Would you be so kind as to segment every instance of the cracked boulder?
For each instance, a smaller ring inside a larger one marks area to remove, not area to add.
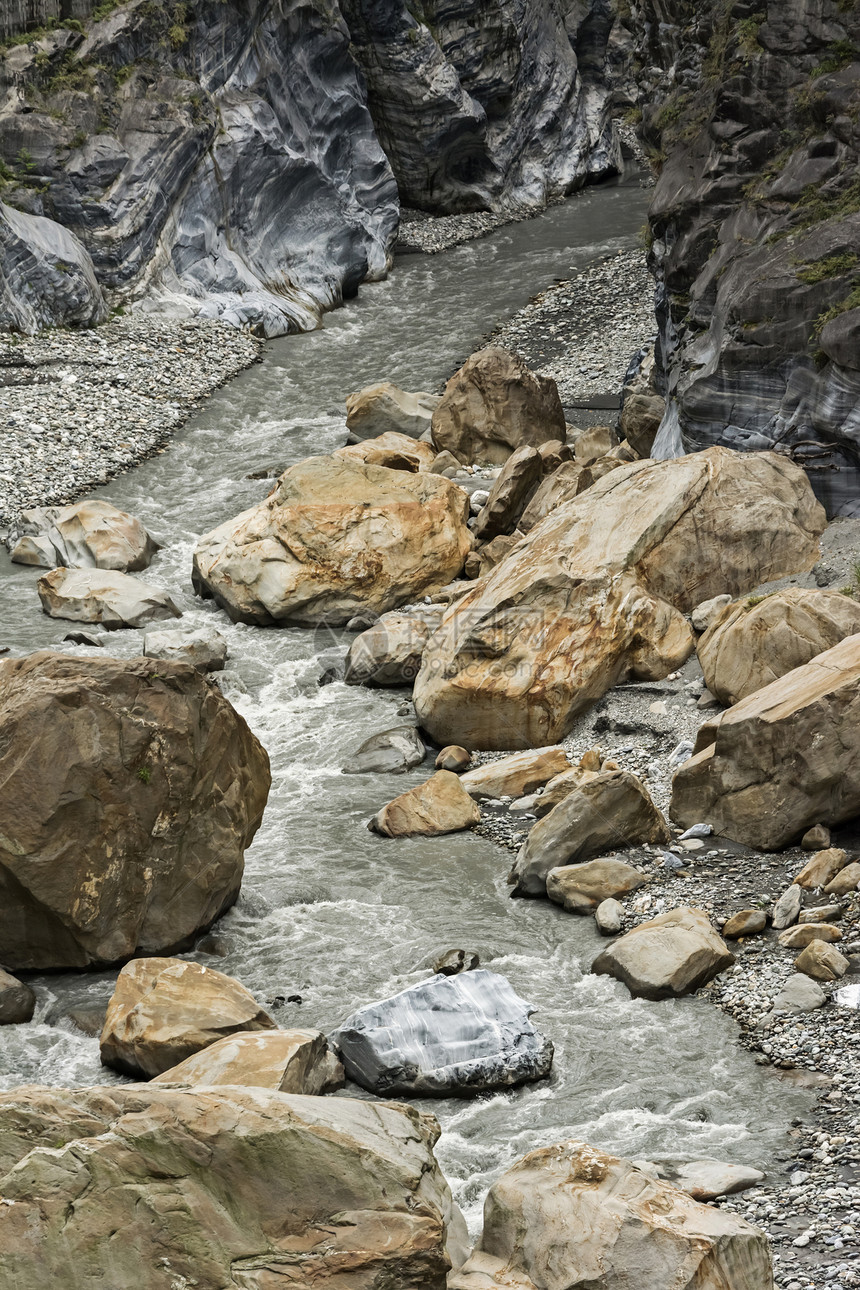
[[[0,783],[0,942],[7,967],[39,970],[77,968],[120,961],[132,955],[168,952],[187,943],[235,901],[241,884],[244,852],[260,824],[270,785],[268,756],[223,694],[188,664],[163,661],[72,658],[47,651],[0,662]]]

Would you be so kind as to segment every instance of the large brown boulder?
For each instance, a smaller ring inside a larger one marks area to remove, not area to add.
[[[270,1030],[236,1032],[206,1047],[155,1077],[152,1083],[189,1084],[200,1086],[225,1085],[266,1088],[288,1093],[318,1095],[341,1088],[345,1082],[343,1068],[321,1031],[298,1030]]]
[[[399,613],[395,611],[382,615],[373,626],[358,634],[352,642],[347,655],[344,679],[347,684],[379,687],[400,686],[411,686],[419,670],[423,650],[432,630],[441,621],[441,606],[437,614]]]
[[[285,472],[268,498],[200,539],[194,555],[192,579],[197,594],[213,596],[233,619],[263,625],[277,623],[342,625],[363,610],[381,613],[445,586],[461,571],[472,540],[466,525],[469,497],[451,481],[431,473],[408,473],[334,456],[310,457]]]
[[[611,848],[625,845],[668,842],[670,835],[666,823],[641,781],[629,772],[617,770],[601,772],[583,782],[533,826],[515,861],[509,880],[514,886],[514,895],[539,896],[545,893],[548,873],[552,870],[603,855]]]
[[[81,659],[45,652],[0,662],[0,784],[0,944],[8,967],[36,969],[78,968],[121,960],[135,953],[162,953],[186,942],[234,903],[241,884],[244,852],[260,824],[270,782],[268,756],[223,694],[189,664],[149,660]]]
[[[389,837],[434,836],[467,829],[479,823],[481,818],[480,809],[462,786],[460,778],[451,771],[439,770],[424,783],[405,792],[381,808],[368,824],[371,830]]]
[[[407,392],[390,382],[382,382],[348,395],[346,399],[346,427],[358,440],[367,440],[392,432],[418,439],[430,428],[432,414],[439,401],[439,396],[422,392]]]
[[[531,444],[523,444],[511,454],[494,483],[487,501],[478,515],[474,530],[476,538],[482,541],[489,541],[498,536],[512,533],[528,500],[541,481],[543,470],[543,462],[540,454]]]
[[[670,814],[684,828],[701,821],[712,824],[716,834],[763,850],[780,850],[801,837],[812,824],[822,822],[832,827],[860,813],[860,637],[859,633],[749,696],[699,728],[693,755],[674,774]]]
[[[634,928],[608,946],[593,962],[591,972],[609,975],[625,984],[634,996],[655,1000],[691,994],[735,962],[734,956],[712,926],[706,913],[698,909],[681,907],[660,915]]]
[[[447,611],[425,650],[413,697],[420,722],[438,743],[458,742],[472,749],[528,748],[559,741],[570,730],[577,714],[619,681],[660,679],[679,666],[694,648],[685,612],[717,593],[739,594],[770,578],[812,565],[825,519],[803,471],[777,454],[742,454],[715,448],[672,461],[640,461],[619,466],[580,496],[554,510],[473,589]]]
[[[568,865],[552,869],[546,877],[546,895],[555,903],[559,904],[568,912],[580,914],[592,914],[604,900],[617,898],[631,893],[645,884],[646,878],[632,866],[616,857],[607,857],[580,864]]]
[[[473,354],[447,384],[444,395],[434,411],[431,424],[433,441],[439,451],[448,450],[461,462],[504,463],[514,450],[524,444],[535,445],[566,438],[565,418],[555,381],[532,372],[519,357],[503,349],[490,347]]]
[[[840,592],[789,588],[762,598],[753,597],[727,606],[698,642],[697,651],[708,690],[725,704],[732,705],[839,643],[847,636],[860,632],[860,605]]]
[[[333,455],[352,461],[415,473],[430,470],[437,455],[432,445],[393,431],[389,431],[374,438],[337,449]]]
[[[475,800],[498,798],[504,796],[518,797],[530,793],[561,773],[570,769],[571,764],[566,750],[558,745],[514,754],[496,761],[489,762],[468,771],[461,777],[460,783]]]
[[[3,1197],[0,1284],[20,1290],[72,1287],[90,1290],[175,1290],[196,1285],[201,1290],[268,1290],[289,1286],[329,1290],[367,1290],[376,1286],[445,1290],[447,1270],[465,1257],[463,1221],[432,1152],[439,1128],[433,1119],[405,1106],[354,1099],[295,1096],[265,1089],[229,1087],[187,1090],[135,1085],[71,1090],[30,1087],[0,1094],[0,1189]]]
[[[165,591],[130,575],[115,571],[89,568],[71,570],[60,566],[42,576],[37,583],[37,589],[44,613],[51,617],[80,622],[99,623],[109,630],[127,627],[143,627],[161,620],[181,617],[181,612]]]
[[[100,1038],[101,1062],[130,1075],[148,1078],[169,1070],[225,1037],[239,1031],[275,1030],[276,1024],[247,989],[231,977],[207,967],[180,959],[159,957],[132,960],[119,973]]]
[[[732,1212],[701,1204],[681,1189],[647,1174],[635,1165],[580,1142],[568,1141],[531,1152],[519,1161],[492,1186],[485,1202],[483,1232],[467,1263],[449,1279],[449,1290],[644,1290],[768,1290],[772,1285],[772,1268],[767,1236]]]
[[[147,568],[159,546],[138,520],[103,500],[90,498],[72,505],[50,508],[36,508],[22,511],[15,526],[17,541],[9,542],[12,561],[51,569],[60,566],[71,568],[96,568],[132,572]]]

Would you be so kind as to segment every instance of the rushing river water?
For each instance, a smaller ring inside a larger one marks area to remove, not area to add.
[[[375,380],[391,379],[408,389],[434,388],[492,327],[546,286],[612,251],[628,249],[643,218],[644,198],[634,186],[595,188],[543,216],[438,256],[399,258],[390,280],[366,288],[318,332],[271,343],[263,361],[211,398],[167,450],[99,492],[141,518],[165,544],[145,578],[170,589],[188,627],[214,624],[229,638],[230,659],[220,684],[269,751],[274,779],[263,824],[247,856],[243,895],[217,927],[231,948],[225,959],[191,955],[240,979],[263,1000],[301,995],[275,1012],[280,1025],[331,1028],[357,1007],[420,980],[433,953],[453,946],[476,950],[483,965],[503,974],[538,1008],[534,1021],[555,1042],[554,1074],[545,1082],[490,1097],[421,1102],[444,1126],[437,1154],[474,1229],[488,1184],[515,1159],[532,1148],[574,1136],[633,1158],[714,1157],[774,1169],[788,1121],[808,1105],[807,1096],[780,1083],[735,1045],[733,1023],[698,998],[654,1003],[631,999],[622,985],[586,971],[599,946],[592,920],[573,917],[544,901],[510,901],[505,879],[511,856],[473,834],[393,841],[368,833],[365,823],[376,808],[428,774],[345,776],[339,768],[367,736],[402,721],[395,715],[404,693],[318,685],[320,647],[346,646],[347,637],[321,640],[311,631],[231,625],[212,603],[194,599],[189,582],[195,537],[262,497],[272,482],[246,479],[254,470],[329,451],[343,442],[345,394]],[[83,1036],[63,1015],[70,1007],[103,1002],[111,992],[114,973],[38,976],[39,1010],[33,1023],[0,1031],[0,1085],[112,1083],[121,1078],[100,1068],[97,1040]],[[34,570],[11,565],[3,553],[0,566],[5,641],[15,654],[49,646],[97,656],[102,651],[61,645],[69,625],[40,614]],[[142,651],[142,632],[122,630],[110,639],[114,654],[130,657]]]

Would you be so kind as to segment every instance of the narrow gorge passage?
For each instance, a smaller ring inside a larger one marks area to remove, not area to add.
[[[431,258],[401,257],[388,281],[367,287],[318,332],[271,342],[262,361],[215,395],[167,450],[98,492],[142,520],[165,544],[147,578],[168,589],[183,611],[182,626],[215,625],[227,636],[231,657],[219,683],[268,749],[274,783],[263,825],[248,855],[240,903],[216,926],[227,956],[190,955],[235,977],[274,1008],[280,1025],[332,1028],[355,1008],[420,980],[435,953],[454,946],[473,950],[537,1007],[535,1021],[556,1047],[552,1078],[500,1095],[418,1103],[438,1117],[444,1130],[436,1153],[474,1232],[488,1184],[529,1149],[574,1136],[632,1159],[710,1156],[773,1170],[790,1120],[808,1106],[809,1098],[755,1065],[752,1056],[735,1046],[731,1020],[697,997],[655,1004],[637,999],[608,978],[582,975],[599,948],[592,919],[577,919],[542,901],[510,901],[505,879],[511,857],[475,835],[392,841],[369,834],[365,821],[385,801],[427,776],[423,768],[404,777],[341,775],[340,766],[366,737],[395,724],[405,693],[319,685],[321,654],[346,652],[346,633],[231,625],[212,603],[194,598],[189,583],[195,537],[264,496],[271,482],[247,477],[269,467],[276,473],[306,456],[331,450],[344,442],[344,397],[364,385],[387,378],[408,389],[435,389],[490,330],[550,284],[609,254],[634,247],[646,198],[635,182],[592,189],[538,218]],[[110,995],[115,973],[39,976],[37,1021],[7,1029],[0,1047],[0,1085],[104,1083],[120,1079],[99,1066],[98,1045],[62,1018],[71,1007],[96,1006]],[[5,609],[3,642],[17,655],[42,647],[60,648],[69,625],[42,616],[36,593],[37,570],[12,565],[0,553],[0,589]],[[110,651],[126,658],[142,651],[142,631],[115,632]]]

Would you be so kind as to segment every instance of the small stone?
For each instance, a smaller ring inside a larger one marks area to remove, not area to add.
[[[444,770],[458,773],[466,769],[471,761],[471,754],[464,748],[457,745],[449,745],[442,749],[437,756],[434,767],[438,770]]]
[[[806,924],[788,928],[786,931],[781,932],[778,938],[780,944],[785,948],[796,949],[804,948],[814,940],[820,940],[828,942],[835,942],[841,940],[841,931],[835,926],[828,924]]]
[[[704,633],[720,615],[725,607],[731,603],[732,597],[726,593],[712,598],[699,604],[692,612],[691,620],[694,630],[699,633]]]
[[[817,940],[810,943],[795,960],[794,965],[798,971],[817,980],[832,981],[843,978],[850,966],[849,960],[832,944]]]
[[[831,834],[829,828],[822,824],[817,824],[811,828],[803,835],[800,845],[803,850],[813,852],[828,849],[831,844]]]
[[[772,917],[772,927],[778,931],[788,927],[797,921],[801,907],[802,897],[801,888],[793,884],[780,896],[775,905]]]
[[[816,852],[794,879],[796,885],[807,890],[812,890],[823,887],[830,883],[842,869],[846,867],[848,860],[846,852],[838,847]]]
[[[722,935],[727,939],[738,939],[763,932],[766,926],[766,916],[763,910],[742,910],[730,917],[722,928]]]
[[[842,917],[843,911],[840,905],[829,905],[810,909],[802,910],[798,920],[800,924],[833,922]]]
[[[447,976],[452,976],[464,972],[476,970],[480,965],[479,955],[475,952],[459,949],[451,949],[440,955],[433,961],[432,969],[435,973]]]
[[[697,709],[702,710],[709,709],[721,706],[720,700],[706,687],[696,702]]]
[[[824,892],[829,895],[846,895],[856,890],[860,884],[860,863],[853,862],[844,867],[824,888]]]
[[[620,902],[612,897],[602,901],[595,911],[595,921],[601,935],[608,936],[616,935],[621,931],[624,915],[624,909]]]
[[[801,973],[795,973],[790,976],[773,1001],[773,1011],[812,1011],[824,1005],[826,996],[823,990],[807,976]]]

